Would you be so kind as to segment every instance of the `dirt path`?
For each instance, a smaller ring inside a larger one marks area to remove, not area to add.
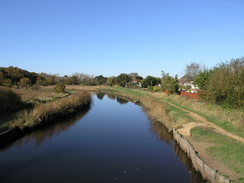
[[[220,127],[216,125],[215,124],[208,121],[206,119],[195,113],[184,109],[180,107],[169,102],[163,100],[163,102],[168,103],[168,104],[180,109],[183,111],[187,112],[194,120],[194,121],[183,125],[183,128],[176,130],[184,136],[187,137],[191,136],[190,135],[190,131],[191,129],[199,126],[204,127],[210,127],[214,128],[216,133],[219,133],[223,135],[229,136],[229,137],[237,140],[243,143],[244,143],[244,138],[240,137],[229,132],[228,132]],[[198,122],[195,122],[196,121]]]
[[[228,136],[229,137],[237,140],[243,143],[244,143],[244,138],[235,135],[230,133],[218,126],[206,120],[206,119],[195,113],[184,109],[180,107],[169,102],[163,100],[163,102],[164,102],[188,113],[188,115],[192,117],[193,121],[189,123],[183,125],[183,128],[177,129],[178,132],[184,136],[184,138],[188,140],[193,147],[198,153],[198,156],[206,163],[212,168],[219,171],[220,172],[225,175],[227,175],[232,179],[237,179],[241,176],[240,175],[231,170],[224,164],[222,162],[215,159],[207,153],[206,154],[206,149],[216,144],[205,142],[198,142],[192,139],[190,134],[190,130],[193,128],[198,127],[210,127],[214,128],[214,132],[217,133]]]

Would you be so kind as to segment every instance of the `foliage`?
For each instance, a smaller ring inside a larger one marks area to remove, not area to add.
[[[219,64],[219,66],[212,75],[209,81],[208,87],[207,88],[210,93],[210,100],[225,107],[239,108],[243,108],[244,106],[244,57],[243,57],[239,59],[233,59],[229,62],[227,62]]]
[[[202,69],[201,70],[201,66],[197,63],[194,62],[188,65],[187,63],[185,70],[185,76],[184,76],[189,82],[194,80],[194,79]]]
[[[116,85],[115,81],[115,77],[113,76],[114,77],[109,77],[106,82],[106,84],[108,84],[110,86],[114,85],[115,83]]]
[[[170,76],[169,77],[169,73],[165,73],[164,71],[160,71],[162,72],[162,90],[165,91],[166,91],[167,89],[168,93],[172,94],[178,92],[179,89],[178,80],[177,76],[174,77],[176,78],[174,78]]]
[[[161,83],[161,79],[156,77],[151,76],[147,76],[144,80],[144,84],[147,86],[153,86],[157,85]]]
[[[195,76],[194,80],[194,84],[198,85],[199,88],[203,90],[206,90],[207,88],[207,84],[208,86],[209,81],[213,74],[215,70],[213,69],[207,70],[209,69],[205,69],[201,71]]]
[[[102,75],[97,76],[95,77],[95,81],[96,85],[101,85],[106,83],[107,79],[107,78]]]
[[[23,88],[26,89],[30,88],[31,84],[31,80],[28,78],[23,78],[21,79],[20,80],[20,81],[18,85],[19,88]]]
[[[115,78],[115,83],[118,84],[123,87],[127,86],[128,82],[132,81],[131,80],[131,78],[128,74],[122,73],[124,74],[121,74]]]
[[[147,89],[153,91],[153,86],[148,86]]]
[[[14,85],[17,85],[20,81],[20,80],[24,78],[28,78],[30,81],[31,85],[36,83],[36,79],[38,76],[37,74],[33,72],[29,72],[25,70],[21,69],[17,67],[16,67],[11,66],[7,68],[5,67],[0,67],[0,86],[5,86],[10,87]]]
[[[157,92],[161,90],[161,87],[159,86],[154,86],[153,89],[154,92]]]
[[[54,88],[54,91],[57,93],[64,93],[65,91],[66,86],[65,86],[64,82],[60,82],[56,84]]]
[[[22,104],[21,97],[11,89],[2,87],[0,87],[0,113],[8,110],[8,111],[13,109],[16,108]]]

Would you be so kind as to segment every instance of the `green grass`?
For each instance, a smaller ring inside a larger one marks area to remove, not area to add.
[[[227,131],[243,138],[244,138],[244,131],[236,128],[230,122],[226,121],[220,121],[219,118],[213,116],[209,116],[209,115],[198,110],[195,110],[186,106],[182,105],[180,105],[176,102],[174,100],[165,98],[160,98],[164,101],[170,102],[171,103],[175,105],[177,105],[184,109],[195,113],[204,118],[208,121],[215,124],[220,127]],[[210,104],[205,104],[208,105]]]
[[[221,161],[228,167],[237,173],[243,176],[244,174],[244,154],[243,156],[244,148],[244,144],[236,140],[224,135],[220,134],[214,132],[212,128],[207,128],[198,127],[191,129],[191,135],[194,140],[204,142],[210,142],[215,144],[217,144],[206,149],[207,154],[208,153],[216,159]]]

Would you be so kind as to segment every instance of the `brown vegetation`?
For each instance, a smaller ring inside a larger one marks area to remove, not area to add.
[[[0,113],[6,112],[7,111],[11,111],[19,108],[22,104],[21,97],[15,92],[11,89],[3,87],[0,87]]]
[[[19,127],[19,128],[28,127],[33,127],[41,123],[54,120],[74,113],[79,109],[89,104],[91,99],[89,94],[82,92],[77,92],[69,96],[52,102],[40,104],[36,106],[31,110],[24,110],[18,113],[18,118],[15,120],[9,123],[10,128]]]

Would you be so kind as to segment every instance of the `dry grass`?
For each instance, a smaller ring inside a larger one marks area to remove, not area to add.
[[[36,90],[32,91],[33,90],[27,90],[21,89],[15,90],[16,93],[21,96],[22,101],[26,103],[29,103],[36,104],[49,102],[57,99],[65,97],[69,95],[69,93],[55,93],[52,88],[41,87],[41,89],[40,90]]]
[[[3,87],[0,87],[0,113],[13,110],[17,109],[22,106],[22,103],[21,98],[16,92],[11,89]]]
[[[170,132],[171,130],[172,132],[173,128],[178,128],[182,126],[184,124],[191,122],[192,120],[191,116],[190,116],[185,112],[177,108],[170,106],[167,105],[163,103],[159,100],[155,98],[149,97],[144,97],[146,98],[142,98],[140,101],[144,108],[144,110],[150,119],[158,121],[165,125]]]
[[[154,93],[156,94],[152,94],[157,97],[173,103],[186,109],[190,110],[199,114],[205,117],[209,120],[214,121],[217,123],[220,121],[218,125],[222,125],[220,123],[224,123],[222,124],[228,123],[232,124],[235,128],[244,130],[244,110],[242,109],[223,109],[222,107],[215,104],[206,103],[200,100],[196,100],[183,97],[182,97],[178,95],[169,95],[162,93]]]
[[[98,91],[98,90],[103,88],[107,88],[108,86],[103,85],[95,86],[89,86],[75,85],[66,85],[66,89],[69,90],[75,90],[90,91]]]
[[[69,96],[52,102],[40,104],[35,106],[32,110],[23,110],[17,114],[17,119],[13,120],[6,124],[9,128],[20,127],[18,128],[29,127],[33,127],[41,123],[54,120],[74,113],[75,112],[79,109],[89,104],[91,99],[90,95],[84,92],[77,92]]]

